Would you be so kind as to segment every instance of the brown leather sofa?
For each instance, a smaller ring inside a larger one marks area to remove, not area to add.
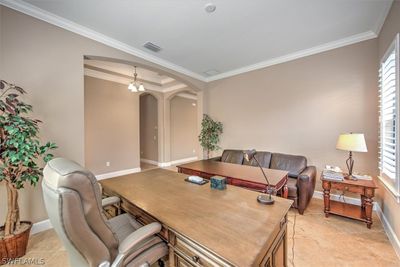
[[[265,152],[259,151],[255,156],[264,169],[265,168],[284,170],[289,172],[288,186],[288,197],[293,200],[294,200],[293,207],[297,208],[300,214],[303,214],[314,193],[316,178],[316,166],[307,166],[307,160],[304,156],[292,155],[277,153]],[[255,159],[248,161],[244,158],[243,150],[224,150],[224,151],[221,157],[214,158],[209,160],[214,160],[228,163],[248,165],[253,166],[257,166]]]

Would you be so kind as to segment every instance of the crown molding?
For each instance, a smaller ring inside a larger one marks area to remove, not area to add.
[[[206,78],[206,82],[210,82],[226,78],[237,75],[256,70],[290,61],[316,54],[327,51],[346,46],[370,39],[376,38],[377,34],[372,31],[368,31],[363,33],[354,35],[352,36],[328,43],[299,51],[279,57],[264,61],[244,67],[229,71],[210,77]]]
[[[382,11],[381,15],[380,15],[378,20],[375,25],[373,31],[378,35],[379,35],[381,30],[383,26],[387,16],[393,4],[393,1],[387,1],[383,2],[385,3],[384,9]]]
[[[27,3],[20,0],[0,0],[0,4],[48,23],[59,27],[69,31],[88,38],[135,56],[148,61],[193,78],[205,82],[205,77],[173,63],[150,54],[124,43],[100,33],[83,26],[54,14]]]
[[[210,82],[222,79],[252,71],[294,60],[356,43],[374,38],[376,38],[392,5],[391,1],[388,2],[373,30],[369,31],[331,42],[278,57],[225,72],[210,77],[206,77],[163,59],[140,50],[117,40],[68,20],[27,3],[20,0],[0,0],[0,4],[64,29],[122,51],[153,63],[204,82]]]

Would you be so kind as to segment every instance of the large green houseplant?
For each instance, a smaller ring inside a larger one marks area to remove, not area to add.
[[[42,174],[42,170],[39,160],[48,161],[54,156],[48,152],[57,146],[53,143],[49,142],[42,144],[39,138],[39,125],[42,121],[29,117],[32,110],[32,106],[21,101],[20,97],[26,93],[21,87],[9,83],[0,79],[0,182],[5,185],[7,193],[7,212],[4,225],[0,229],[0,260],[16,258],[25,254],[26,247],[21,240],[21,235],[25,233],[27,242],[31,226],[31,222],[21,222],[20,217],[20,211],[18,203],[18,191],[23,188],[26,183],[36,186]],[[17,242],[14,237],[18,237],[19,241]],[[12,247],[17,245],[16,249]]]
[[[223,132],[223,127],[222,123],[218,121],[214,121],[209,115],[205,114],[204,113],[201,125],[201,132],[199,136],[199,140],[201,145],[206,153],[207,158],[210,158],[210,153],[219,149],[220,149],[219,145],[218,144],[220,140],[220,136]]]

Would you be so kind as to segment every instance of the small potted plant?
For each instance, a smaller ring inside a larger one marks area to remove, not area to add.
[[[8,83],[4,80],[0,80],[0,183],[5,184],[7,192],[7,212],[4,225],[0,227],[0,265],[12,259],[25,255],[31,227],[33,223],[26,221],[20,221],[20,212],[18,202],[18,194],[19,190],[23,189],[25,184],[36,186],[42,174],[42,169],[39,164],[39,159],[48,161],[54,156],[48,151],[56,148],[56,144],[49,142],[42,144],[38,136],[40,120],[30,118],[29,115],[32,110],[32,106],[21,101],[19,98],[26,93],[21,87]]]
[[[223,132],[223,126],[221,122],[215,121],[208,115],[204,113],[201,125],[201,132],[199,136],[199,140],[201,145],[206,153],[206,158],[210,158],[210,153],[219,149],[221,148],[218,145],[218,144],[220,140],[220,136]]]

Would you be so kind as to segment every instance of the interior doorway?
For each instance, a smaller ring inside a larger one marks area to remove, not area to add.
[[[141,169],[144,170],[158,167],[159,157],[159,153],[158,148],[159,144],[158,135],[158,101],[156,97],[149,93],[144,93],[140,95],[139,106],[140,104],[140,153]]]

